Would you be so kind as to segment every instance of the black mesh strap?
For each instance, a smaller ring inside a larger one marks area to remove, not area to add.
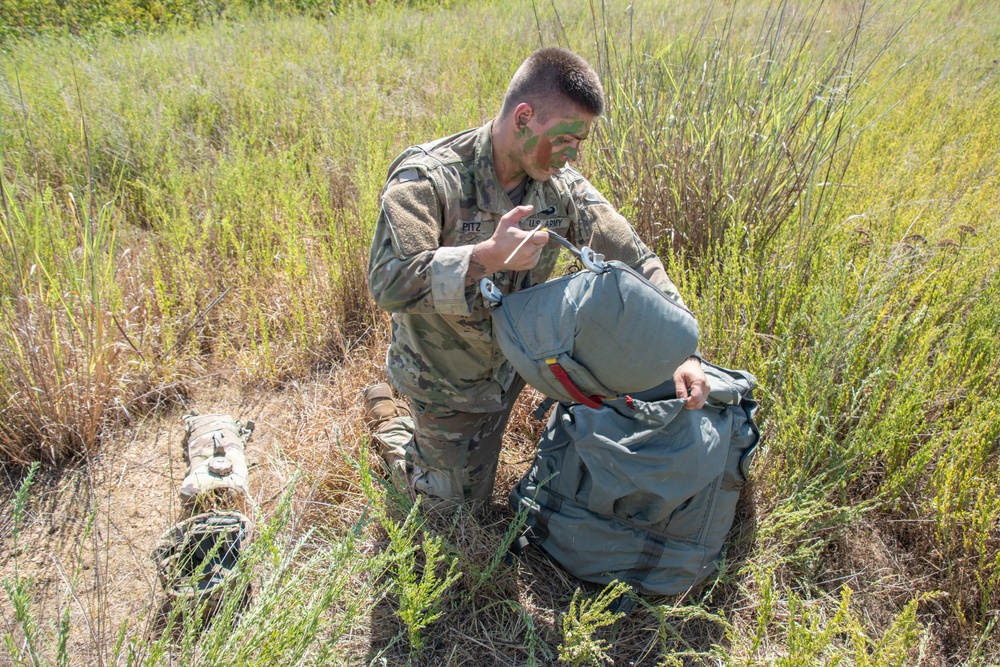
[[[554,513],[558,513],[561,509],[562,505],[562,501],[559,497],[546,493],[542,490],[538,490],[535,501],[539,505],[539,510],[535,516],[535,521],[528,531],[529,539],[535,543],[540,543],[547,539],[549,534],[548,525],[549,519]]]

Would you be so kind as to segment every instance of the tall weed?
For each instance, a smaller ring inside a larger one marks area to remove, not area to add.
[[[567,612],[562,619],[562,642],[559,647],[559,659],[565,663],[573,666],[605,664],[611,662],[607,651],[610,647],[607,640],[594,636],[601,630],[610,626],[623,617],[623,613],[610,611],[613,604],[624,596],[631,595],[631,588],[628,584],[616,581],[610,584],[595,597],[591,599],[583,599],[579,588],[574,594]]]
[[[607,148],[598,154],[595,166],[644,238],[656,239],[661,252],[684,251],[692,262],[721,246],[728,230],[736,228],[758,262],[766,261],[782,227],[797,224],[806,228],[816,215],[822,217],[841,184],[857,139],[859,123],[872,99],[868,75],[897,35],[897,27],[881,43],[869,28],[872,10],[862,3],[855,19],[836,28],[838,35],[832,41],[818,26],[824,7],[804,8],[779,0],[768,4],[757,33],[748,37],[738,22],[738,8],[734,4],[720,23],[707,9],[697,32],[665,45],[655,45],[649,35],[622,43],[599,34],[597,40],[610,111],[597,140]]]
[[[0,252],[3,258],[3,281],[0,295],[0,353],[5,361],[0,377],[0,393],[4,406],[0,421],[0,458],[23,464],[36,460],[55,462],[95,451],[108,415],[122,395],[123,337],[113,318],[122,311],[122,296],[114,277],[120,256],[116,238],[118,222],[113,204],[98,205],[87,195],[80,206],[71,192],[63,203],[56,202],[56,193],[49,189],[24,202],[11,198],[4,212]],[[7,192],[16,189],[5,183]]]
[[[412,507],[405,521],[401,525],[387,519],[382,522],[390,538],[390,553],[393,560],[396,577],[394,589],[399,599],[398,615],[405,625],[412,654],[419,655],[423,648],[425,639],[422,631],[441,616],[442,599],[447,591],[462,575],[457,571],[458,560],[444,552],[442,537],[422,534],[420,522],[419,499]]]

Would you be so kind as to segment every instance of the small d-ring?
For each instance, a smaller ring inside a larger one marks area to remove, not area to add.
[[[483,277],[479,283],[479,289],[484,299],[491,304],[500,304],[503,298],[503,294],[490,279]]]
[[[593,272],[599,274],[604,273],[607,269],[607,264],[604,260],[604,255],[596,253],[594,250],[585,245],[580,251],[579,257],[584,267]]]

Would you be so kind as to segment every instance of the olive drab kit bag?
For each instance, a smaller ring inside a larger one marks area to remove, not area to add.
[[[684,401],[676,398],[672,380],[648,391],[606,401],[599,407],[559,402],[549,418],[532,466],[510,493],[512,508],[527,511],[526,530],[518,545],[535,544],[570,573],[582,580],[604,584],[620,579],[642,594],[671,595],[686,591],[713,573],[735,516],[736,505],[760,436],[752,417],[757,407],[751,396],[757,380],[748,372],[727,370],[702,361],[711,389],[706,405],[700,410],[684,410]]]
[[[234,572],[240,556],[256,536],[255,524],[240,510],[249,505],[248,468],[244,449],[254,429],[253,422],[242,423],[225,414],[184,415],[185,431],[182,443],[185,461],[190,465],[179,490],[184,510],[189,516],[164,532],[151,552],[158,576],[171,604],[183,603],[186,610],[204,609],[209,617],[219,608],[226,583]],[[245,599],[250,590],[237,591]]]

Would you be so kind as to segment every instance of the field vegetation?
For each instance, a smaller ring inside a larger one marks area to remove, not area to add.
[[[1000,378],[1000,171],[1000,16],[990,0],[930,0],[917,4],[860,2],[592,2],[289,3],[270,5],[199,3],[93,3],[115,20],[67,14],[79,3],[12,3],[0,9],[0,216],[0,457],[6,470],[1,535],[0,664],[247,664],[986,665],[1000,663],[1000,408],[991,401]],[[763,443],[720,574],[682,597],[641,599],[628,619],[608,611],[622,590],[582,585],[539,558],[509,565],[502,559],[519,523],[502,498],[524,468],[539,430],[526,395],[514,419],[494,504],[483,514],[443,522],[388,490],[353,411],[334,433],[311,433],[308,418],[294,426],[305,441],[329,443],[321,464],[304,448],[287,450],[298,484],[256,514],[260,532],[216,621],[204,631],[191,614],[158,615],[157,599],[113,629],[71,590],[54,602],[36,594],[24,554],[22,526],[47,469],[87,470],[117,438],[152,419],[173,419],[210,376],[244,393],[324,382],[355,398],[379,376],[389,325],[365,291],[368,244],[388,163],[406,146],[480,124],[494,115],[514,67],[537,45],[569,45],[600,69],[610,104],[578,165],[656,247],[701,324],[704,357],[757,375]],[[66,640],[80,624],[89,628],[85,653]],[[242,607],[241,585],[253,580],[256,595]],[[369,626],[373,609],[386,610],[379,632]]]

